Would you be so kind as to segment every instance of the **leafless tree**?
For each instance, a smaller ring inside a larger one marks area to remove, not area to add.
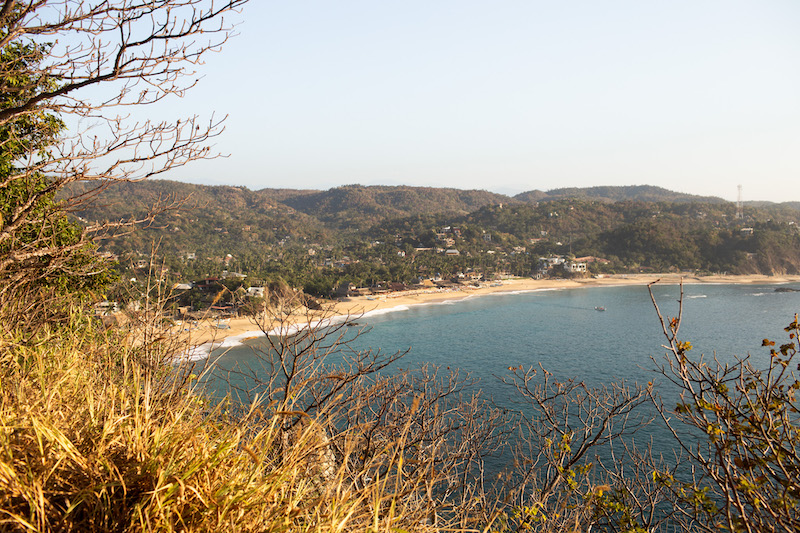
[[[157,175],[199,159],[215,157],[206,143],[221,132],[221,120],[212,116],[204,119],[194,116],[175,121],[129,120],[129,110],[181,95],[197,83],[196,71],[206,54],[220,49],[229,37],[234,26],[224,17],[244,4],[247,0],[107,0],[90,2],[74,0],[0,0],[0,252],[1,291],[23,288],[26,281],[53,283],[61,275],[72,285],[99,275],[108,267],[88,246],[93,236],[118,227],[152,219],[154,213],[172,205],[173,199],[166,199],[140,220],[113,221],[90,225],[80,231],[65,225],[64,213],[77,208],[115,181],[135,181]],[[82,182],[79,194],[69,194],[68,186]]]
[[[406,351],[388,353],[363,347],[362,337],[369,329],[362,325],[362,315],[334,316],[332,308],[309,309],[306,295],[284,289],[265,297],[265,305],[254,321],[265,337],[261,344],[253,345],[252,354],[227,363],[225,356],[211,357],[209,372],[217,383],[226,382],[230,396],[237,399],[243,411],[252,412],[255,403],[267,421],[277,412],[284,417],[283,429],[291,441],[306,433],[312,423],[325,447],[310,447],[311,462],[330,464],[335,460],[336,467],[315,468],[321,478],[323,472],[345,471],[337,480],[361,491],[375,479],[395,478],[401,498],[417,510],[421,519],[434,524],[473,524],[480,520],[487,524],[497,503],[488,498],[484,476],[484,461],[504,444],[509,432],[508,415],[482,398],[470,375],[426,365],[411,370],[396,367]]]
[[[587,530],[595,526],[607,531],[627,531],[637,528],[656,529],[667,517],[657,509],[665,500],[658,492],[662,489],[648,480],[653,464],[662,464],[647,447],[636,447],[632,437],[653,421],[653,414],[646,411],[650,401],[651,385],[645,387],[623,383],[594,386],[572,379],[561,381],[541,366],[537,368],[510,367],[511,375],[502,379],[515,389],[521,413],[512,469],[508,471],[505,483],[511,511],[504,516],[509,530],[533,529],[543,531]]]
[[[749,355],[721,361],[718,357],[690,356],[691,343],[679,337],[683,307],[683,288],[681,284],[678,316],[664,318],[652,292],[653,281],[650,285],[650,295],[659,317],[666,340],[666,359],[659,366],[660,373],[680,391],[680,399],[675,409],[658,404],[660,414],[676,443],[688,457],[693,469],[659,474],[663,484],[672,490],[675,506],[682,514],[682,528],[694,531],[799,531],[800,527],[800,420],[797,395],[800,385],[796,371],[799,327],[797,317],[785,328],[790,339],[777,348],[772,340],[764,339],[762,344],[769,349],[769,361],[764,369],[757,368]]]

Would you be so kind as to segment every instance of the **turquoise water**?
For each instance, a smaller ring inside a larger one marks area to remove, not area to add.
[[[515,390],[501,382],[501,377],[510,375],[508,367],[542,365],[560,379],[575,378],[593,385],[623,380],[645,383],[653,381],[668,407],[674,407],[678,392],[655,373],[655,362],[664,357],[663,334],[646,286],[600,287],[484,295],[445,303],[419,305],[357,318],[358,327],[370,329],[354,343],[359,349],[380,349],[386,352],[411,349],[395,366],[410,370],[426,363],[460,369],[479,379],[476,387],[501,406],[515,409]],[[703,285],[684,285],[684,307],[681,339],[691,341],[695,354],[717,355],[722,361],[751,353],[756,366],[765,365],[769,352],[760,346],[764,337],[783,343],[787,337],[783,329],[800,309],[800,292],[775,292],[776,285]],[[256,363],[253,351],[264,340],[249,340],[243,345],[212,352],[220,367],[232,368],[235,363]],[[676,315],[680,290],[677,285],[655,286],[655,294],[665,317]],[[645,438],[660,440],[655,427]]]
[[[370,329],[354,344],[361,349],[380,349],[386,352],[411,349],[397,366],[411,369],[425,363],[459,368],[480,379],[480,388],[502,401],[502,387],[498,387],[498,377],[508,374],[507,366],[541,365],[561,378],[575,378],[591,383],[603,383],[618,379],[644,381],[654,380],[652,356],[659,360],[664,355],[662,330],[645,286],[623,286],[492,294],[436,304],[424,304],[357,318],[358,325]],[[684,285],[684,310],[680,338],[691,341],[695,353],[715,354],[722,359],[751,353],[754,361],[766,361],[767,351],[760,345],[763,337],[782,342],[787,337],[783,329],[800,309],[800,292],[775,292],[776,285]],[[230,366],[233,362],[252,358],[252,347],[264,341],[250,340],[241,345],[211,352],[221,366]],[[656,285],[654,291],[664,316],[677,314],[680,290],[677,285]],[[605,307],[604,313],[594,307]]]
[[[529,415],[529,407],[515,389],[500,380],[511,375],[508,367],[543,365],[561,381],[573,378],[594,386],[622,380],[644,382],[653,381],[668,410],[676,405],[678,390],[654,371],[656,362],[664,357],[663,334],[646,286],[602,287],[488,295],[444,303],[419,305],[356,318],[357,325],[347,331],[370,330],[354,342],[358,349],[380,349],[385,352],[411,350],[394,366],[408,370],[427,364],[460,369],[479,379],[475,387],[499,406]],[[695,348],[692,354],[716,355],[722,361],[751,353],[755,366],[765,366],[769,358],[767,349],[760,346],[764,337],[783,343],[788,335],[782,330],[800,309],[800,292],[775,292],[776,285],[685,285],[682,339],[691,341]],[[648,446],[670,464],[680,447],[658,417],[655,422],[625,440],[632,439],[639,448]],[[258,371],[267,359],[254,353],[264,346],[264,339],[247,341],[242,345],[211,352],[218,368],[232,368],[238,363]],[[494,480],[513,463],[514,436],[509,444],[484,459],[483,468],[487,480]],[[679,286],[655,286],[655,293],[665,318],[678,312]],[[612,456],[610,447],[593,448],[585,460],[627,462],[618,452]],[[697,432],[681,430],[681,439],[686,445],[698,438]],[[657,414],[650,403],[642,405],[644,416]],[[226,380],[235,381],[242,377],[228,375]],[[677,475],[689,475],[684,466]]]
[[[603,287],[489,295],[441,304],[413,306],[405,310],[362,318],[357,321],[373,329],[359,341],[360,346],[393,350],[412,349],[400,366],[412,367],[426,362],[443,366],[455,366],[480,378],[485,389],[494,390],[494,378],[508,373],[507,366],[541,365],[558,376],[572,377],[592,383],[607,382],[616,379],[653,380],[651,357],[660,358],[664,353],[661,327],[645,286]],[[762,338],[785,339],[783,328],[800,308],[800,293],[775,293],[775,286],[711,285],[685,285],[684,290],[684,309],[681,337],[692,342],[696,353],[717,354],[722,358],[749,353],[763,361],[765,350],[760,347]],[[655,286],[655,293],[665,318],[678,312],[679,286]],[[595,307],[605,307],[605,312],[596,311]]]

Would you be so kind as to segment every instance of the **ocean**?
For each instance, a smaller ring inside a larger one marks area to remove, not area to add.
[[[488,294],[458,300],[396,308],[352,318],[355,327],[366,332],[353,343],[357,349],[379,349],[385,352],[410,351],[394,365],[398,368],[411,369],[427,364],[461,369],[479,380],[475,387],[501,407],[514,408],[516,391],[500,380],[510,375],[509,367],[541,365],[560,380],[575,379],[593,386],[622,380],[644,384],[652,380],[668,407],[674,407],[678,392],[655,372],[656,365],[664,356],[664,337],[646,285],[614,286]],[[766,366],[769,351],[760,345],[765,337],[782,344],[788,338],[783,329],[800,309],[800,292],[776,292],[776,288],[795,285],[684,284],[683,315],[680,338],[692,342],[694,355],[717,356],[722,362],[750,354],[755,365]],[[250,361],[263,339],[250,339],[239,345],[213,350],[210,360],[223,369]],[[678,313],[679,285],[655,285],[654,292],[665,318]],[[662,442],[658,433],[645,433],[645,438]],[[668,447],[657,451],[669,452]]]

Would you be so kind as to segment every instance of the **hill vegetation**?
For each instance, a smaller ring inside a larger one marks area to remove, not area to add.
[[[313,216],[322,222],[342,229],[355,227],[362,229],[368,225],[374,224],[386,219],[434,213],[440,214],[463,215],[483,206],[513,201],[507,197],[485,191],[422,187],[396,186],[371,186],[349,185],[325,191],[285,198],[282,202],[301,212]],[[269,190],[259,191],[268,194]]]
[[[158,243],[158,258],[168,266],[173,283],[219,275],[225,270],[246,274],[254,282],[284,281],[317,296],[328,297],[341,284],[413,283],[437,273],[446,278],[468,271],[478,271],[487,278],[502,273],[529,277],[540,271],[542,257],[603,258],[587,265],[591,274],[660,271],[724,272],[738,274],[779,274],[800,272],[799,237],[800,211],[781,204],[747,207],[739,219],[735,204],[674,193],[655,187],[597,187],[586,190],[559,190],[532,203],[492,193],[438,188],[345,186],[325,191],[296,191],[282,188],[253,191],[243,187],[205,186],[166,181],[147,181],[123,184],[102,192],[96,205],[74,213],[88,225],[100,220],[122,220],[146,217],[154,205],[184,201],[156,215],[151,225],[130,235],[109,238],[101,242],[102,248],[119,256],[126,278],[137,275],[129,266],[150,255],[153,243]],[[82,191],[82,185],[74,185],[70,192]]]
[[[714,203],[725,203],[723,199],[715,197],[705,197],[671,191],[663,188],[649,185],[640,185],[636,186],[600,186],[584,188],[561,188],[550,190],[545,192],[536,190],[521,193],[515,196],[515,199],[526,202],[535,202],[546,200],[564,199],[568,198],[589,199],[605,202],[636,201],[651,202],[691,202]]]

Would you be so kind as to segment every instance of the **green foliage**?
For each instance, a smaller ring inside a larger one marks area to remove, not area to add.
[[[508,197],[484,191],[398,186],[397,187],[348,185],[321,192],[300,195],[283,200],[285,204],[339,228],[357,228],[364,229],[385,219],[397,218],[413,215],[433,213],[465,214],[481,206],[511,201]]]
[[[14,292],[17,298],[30,293],[40,295],[43,289],[62,295],[70,293],[78,296],[104,288],[113,278],[91,244],[84,241],[82,228],[68,220],[55,196],[59,188],[58,182],[39,170],[40,163],[52,157],[50,151],[65,127],[60,117],[37,107],[0,125],[0,236],[0,274],[1,292]],[[4,73],[0,95],[0,110],[18,106],[36,93],[57,87],[57,80],[51,79],[39,69],[51,46],[46,44],[12,42],[0,49],[0,72]]]
[[[589,198],[565,198],[528,204],[485,192],[427,188],[346,186],[328,191],[263,190],[251,191],[242,187],[212,187],[165,181],[122,184],[103,193],[98,205],[77,213],[88,221],[144,217],[152,203],[164,198],[186,198],[184,206],[159,215],[151,226],[132,235],[104,240],[104,248],[119,254],[125,267],[146,256],[153,242],[159,242],[159,256],[180,281],[220,275],[223,269],[238,271],[258,280],[283,279],[318,296],[328,296],[331,289],[345,282],[366,285],[383,282],[413,282],[417,277],[450,276],[473,268],[490,277],[499,271],[526,277],[536,270],[539,257],[553,255],[594,256],[610,260],[612,264],[590,263],[591,273],[688,270],[701,272],[756,273],[792,273],[800,271],[799,213],[785,207],[748,208],[746,221],[736,221],[734,204],[686,202],[599,201]],[[444,256],[446,248],[458,249],[460,256]],[[744,223],[753,227],[753,233],[739,231]],[[227,267],[222,262],[228,253],[234,257]],[[186,260],[187,253],[193,253],[197,259]],[[458,228],[443,235],[445,227]],[[82,191],[77,185],[70,193]]]

